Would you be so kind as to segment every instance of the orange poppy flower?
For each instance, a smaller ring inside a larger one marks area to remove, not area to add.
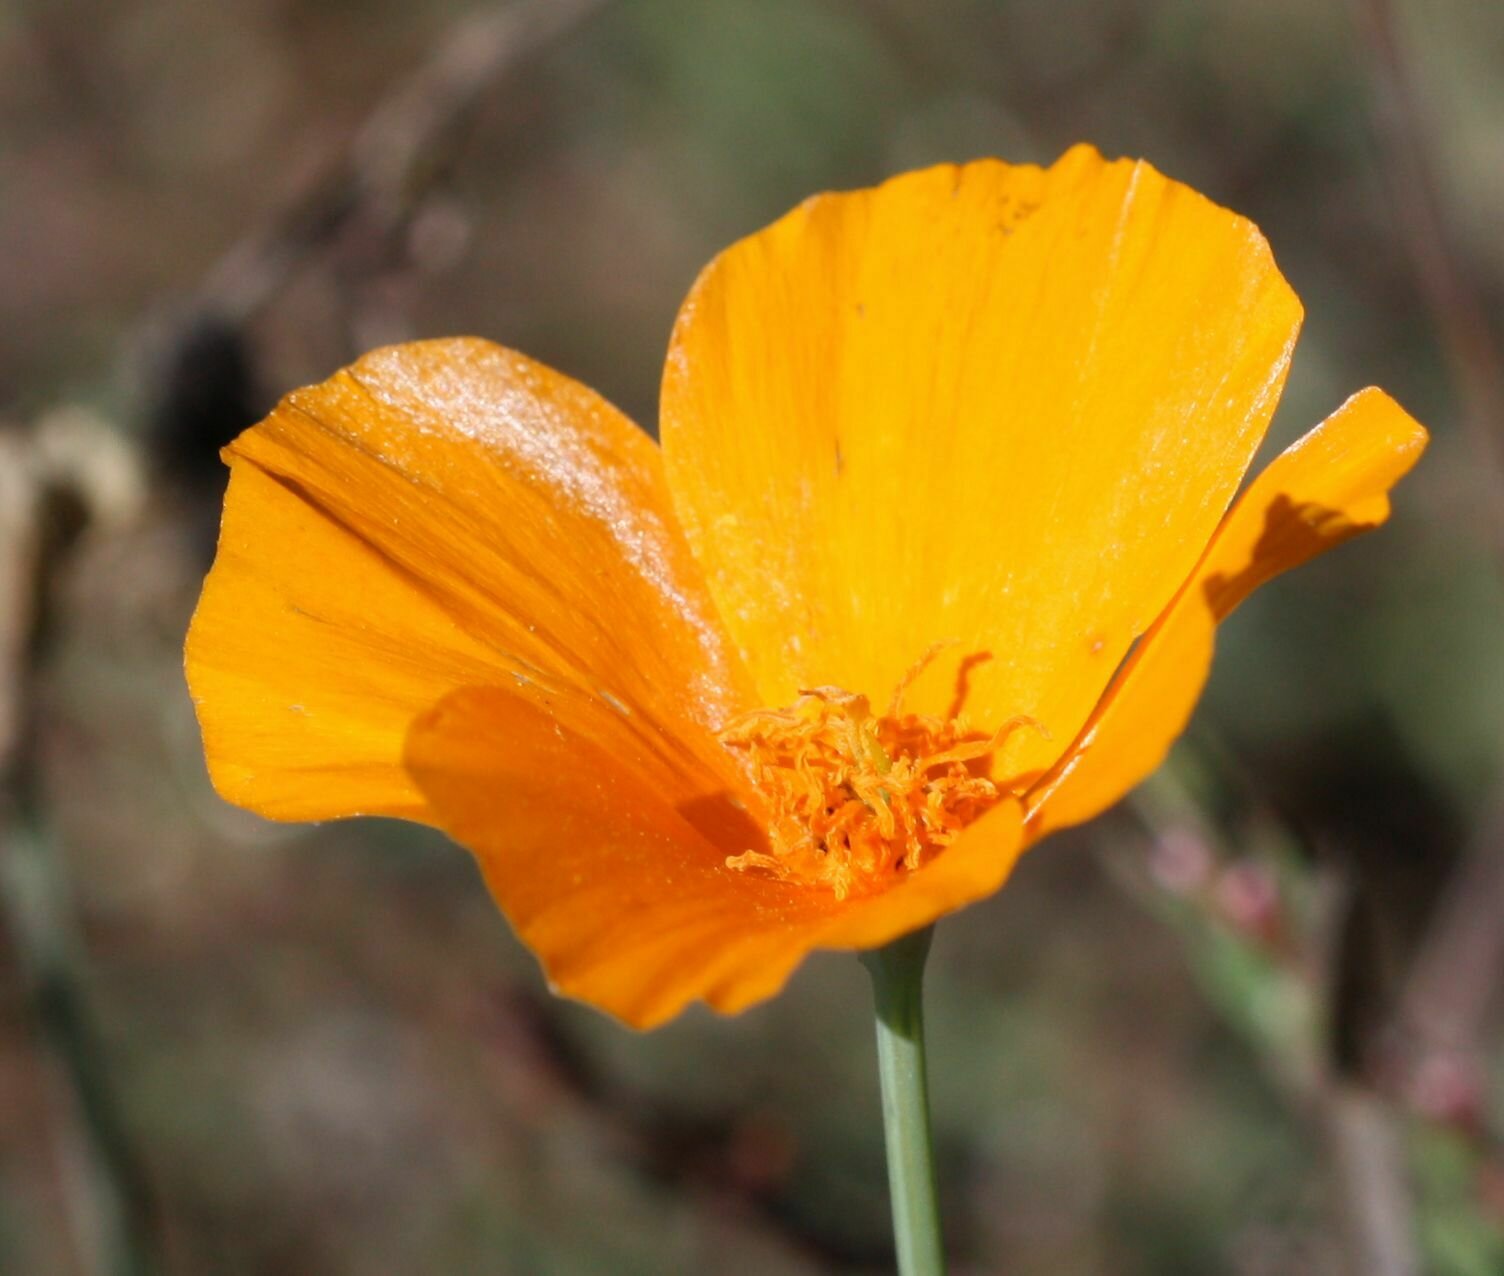
[[[1259,583],[1387,517],[1387,490],[1418,458],[1426,433],[1380,390],[1364,390],[1278,459],[1227,509],[1278,400],[1302,311],[1255,226],[1150,168],[1076,147],[1048,169],[987,161],[910,173],[870,190],[816,197],[721,255],[701,274],[675,323],[662,390],[660,447],[589,389],[516,353],[473,339],[422,342],[377,351],[320,385],[295,392],[226,451],[231,474],[219,550],[188,638],[187,665],[214,784],[226,799],[278,820],[381,814],[434,824],[474,851],[496,900],[557,989],[647,1028],[699,998],[728,1013],[773,995],[810,950],[873,948],[997,890],[1025,845],[1109,806],[1157,765],[1185,723],[1209,668],[1215,626]]]

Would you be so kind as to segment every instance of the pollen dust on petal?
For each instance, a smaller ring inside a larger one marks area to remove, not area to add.
[[[767,804],[769,849],[727,857],[729,868],[764,871],[779,879],[830,888],[838,899],[890,885],[896,875],[918,869],[1007,793],[986,774],[985,761],[1016,728],[1039,725],[1032,717],[1016,716],[991,735],[969,731],[960,716],[943,718],[901,712],[903,694],[945,644],[934,647],[900,680],[887,713],[874,715],[868,697],[828,686],[807,690],[788,708],[756,710],[729,722],[718,735],[725,747],[743,756],[750,780]]]

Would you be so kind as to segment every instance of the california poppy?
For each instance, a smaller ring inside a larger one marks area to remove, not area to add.
[[[1047,169],[988,161],[912,172],[865,191],[818,196],[716,258],[698,278],[674,325],[662,390],[660,446],[589,389],[517,353],[470,338],[379,349],[320,385],[295,392],[225,451],[232,472],[218,554],[188,637],[187,666],[214,784],[228,800],[279,820],[388,815],[435,824],[475,852],[494,897],[557,989],[648,1028],[697,999],[730,1013],[774,994],[810,950],[874,948],[998,889],[1024,846],[1101,811],[1153,770],[1183,727],[1206,677],[1217,623],[1263,581],[1387,517],[1387,491],[1420,455],[1426,433],[1382,391],[1365,389],[1269,466],[1228,508],[1278,401],[1302,312],[1256,227],[1142,163],[1107,161],[1083,145]]]

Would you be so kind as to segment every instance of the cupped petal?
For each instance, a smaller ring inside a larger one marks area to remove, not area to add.
[[[749,688],[670,508],[656,444],[592,391],[522,356],[479,340],[420,342],[377,351],[320,385],[297,391],[226,450],[231,476],[219,548],[189,634],[185,665],[202,727],[211,775],[223,797],[273,818],[303,820],[363,813],[431,820],[426,801],[401,766],[405,736],[413,719],[455,688],[510,680],[552,695],[584,728],[658,768],[659,782],[682,791],[719,790],[733,770],[710,731],[751,702]]]
[[[1022,821],[1015,802],[985,817],[924,868],[879,894],[840,902],[830,891],[729,868],[726,855],[756,846],[761,835],[726,793],[675,803],[628,759],[564,724],[551,705],[520,688],[502,686],[458,690],[416,721],[408,740],[406,762],[444,829],[474,851],[494,898],[557,991],[595,1005],[638,1029],[656,1026],[698,999],[728,1014],[774,995],[813,948],[870,948],[998,889],[1016,856]]]
[[[986,161],[907,174],[872,190],[818,197],[716,258],[695,283],[675,326],[662,392],[662,445],[676,507],[730,632],[768,704],[787,704],[806,686],[835,685],[882,700],[932,643],[951,644],[910,690],[907,707],[932,714],[948,709],[966,663],[968,719],[988,729],[1025,714],[1043,730],[1012,732],[994,771],[1013,776],[1046,768],[1074,736],[1129,647],[1159,613],[1204,550],[1269,422],[1302,313],[1255,227],[1142,163],[1110,162],[1079,146],[1047,170]]]
[[[1210,668],[1216,626],[1258,586],[1353,536],[1381,525],[1389,515],[1388,491],[1418,460],[1428,438],[1424,429],[1383,392],[1372,387],[1353,396],[1330,417],[1275,459],[1238,500],[1191,576],[1127,662],[1065,756],[1028,794],[1027,841],[1031,843],[1053,830],[1085,821],[1118,800],[1158,766],[1188,721]]]
[[[998,890],[1009,877],[1022,846],[1022,805],[1010,796],[969,827],[928,866],[903,876],[885,891],[857,899],[821,931],[820,948],[865,949],[879,946]]]
[[[996,893],[1008,879],[1023,847],[1023,807],[1009,797],[964,831],[957,840],[919,870],[902,875],[883,890],[836,903],[822,888],[804,888],[808,911],[779,929],[747,934],[745,945],[729,949],[704,990],[704,999],[719,1012],[733,1014],[776,994],[806,955],[815,950],[860,951],[878,947]]]

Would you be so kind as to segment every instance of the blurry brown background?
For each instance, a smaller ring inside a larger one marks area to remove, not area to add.
[[[0,1273],[858,1273],[892,1268],[867,988],[849,957],[812,959],[779,1000],[732,1021],[697,1012],[646,1038],[548,996],[460,850],[402,825],[272,827],[224,806],[209,791],[180,669],[180,643],[212,539],[219,479],[213,450],[284,392],[387,340],[471,331],[519,348],[593,385],[648,427],[676,303],[708,256],[818,189],[866,184],[908,167],[987,154],[1046,162],[1077,139],[1146,159],[1260,223],[1309,316],[1270,447],[1283,446],[1359,386],[1380,381],[1435,433],[1389,527],[1265,591],[1227,626],[1207,701],[1173,763],[1124,810],[1032,854],[1003,894],[942,925],[930,969],[932,1073],[947,1224],[956,1272],[1482,1276],[1504,1270],[1497,983],[1504,909],[1504,494],[1498,333],[1504,268],[1504,5],[1480,0],[650,0],[398,4],[387,0],[0,0]]]

